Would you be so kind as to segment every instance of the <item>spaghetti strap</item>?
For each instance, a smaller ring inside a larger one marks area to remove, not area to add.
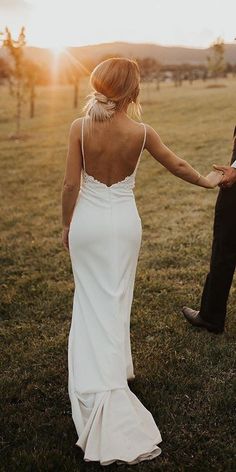
[[[82,119],[81,136],[81,149],[83,161],[83,168],[86,173],[85,163],[84,146],[84,116]]]
[[[146,127],[144,123],[142,123],[144,127],[144,135],[143,142],[140,154],[141,157],[142,152],[143,152],[146,141]]]
[[[144,123],[141,124],[144,126],[144,136],[142,145],[140,153],[138,158],[137,163],[135,167],[134,173],[136,173],[136,171],[138,167],[138,166],[142,153],[143,152],[146,141],[146,127]]]

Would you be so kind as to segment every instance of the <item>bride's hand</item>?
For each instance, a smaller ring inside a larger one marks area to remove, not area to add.
[[[219,171],[211,171],[205,178],[207,179],[211,186],[211,188],[213,188],[220,184],[220,183],[222,180],[224,175],[223,172]]]
[[[62,243],[65,249],[68,250],[69,250],[69,240],[68,242],[69,231],[70,227],[64,226],[62,232]]]

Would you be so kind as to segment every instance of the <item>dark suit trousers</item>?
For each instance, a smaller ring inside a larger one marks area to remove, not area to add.
[[[200,316],[205,320],[213,324],[218,328],[223,329],[225,322],[227,306],[227,302],[236,264],[236,183],[230,189],[220,189],[216,203],[214,223],[212,251],[211,257],[210,270],[206,278],[205,284],[202,295],[200,310]]]

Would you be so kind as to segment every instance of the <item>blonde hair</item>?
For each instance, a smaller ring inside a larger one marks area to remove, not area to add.
[[[94,91],[89,95],[89,99],[84,108],[87,116],[90,116],[93,121],[104,121],[112,118],[116,111],[119,111],[125,108],[132,103],[134,111],[137,117],[140,118],[141,112],[141,107],[138,98],[140,87],[140,73],[138,65],[134,60],[127,58],[110,58],[97,65],[90,76],[90,84]]]

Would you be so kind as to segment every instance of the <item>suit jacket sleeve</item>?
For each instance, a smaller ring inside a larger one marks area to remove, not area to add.
[[[232,167],[236,168],[236,125],[235,127],[233,137],[233,145],[232,154],[231,163]]]

